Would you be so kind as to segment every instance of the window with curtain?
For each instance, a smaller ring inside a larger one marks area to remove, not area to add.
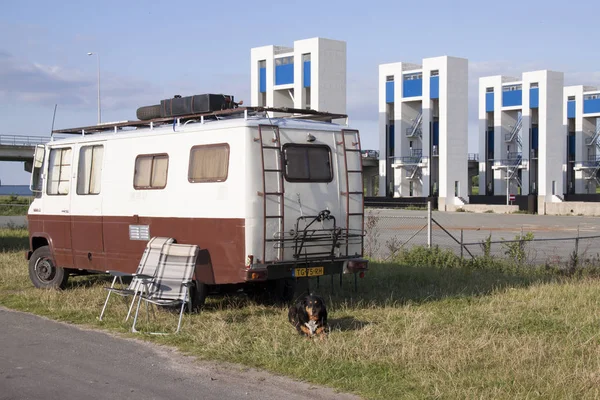
[[[134,189],[162,189],[166,187],[167,182],[168,160],[168,154],[149,154],[147,155],[139,155],[136,159],[134,177]]]
[[[188,174],[188,180],[193,183],[206,182],[222,182],[226,180],[228,175],[229,151],[229,144],[215,144],[213,145],[201,145],[192,147],[190,154],[190,158]]]
[[[49,195],[67,195],[69,192],[71,169],[71,157],[72,153],[71,148],[59,148],[50,150],[49,161],[47,193]]]
[[[331,155],[329,147],[325,145],[315,145],[287,144],[283,147],[285,169],[285,176],[286,180],[296,182],[331,182],[333,178],[331,164]]]
[[[77,195],[87,195],[98,194],[100,193],[103,152],[103,145],[91,145],[89,146],[82,146],[80,150],[78,167],[77,190]]]

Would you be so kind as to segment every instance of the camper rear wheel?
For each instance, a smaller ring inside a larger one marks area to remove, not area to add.
[[[190,287],[189,295],[191,300],[191,312],[199,312],[204,305],[208,292],[209,287],[205,284],[194,280],[194,285]],[[158,306],[158,308],[168,312],[179,313],[181,305],[162,305]],[[184,306],[184,312],[190,312],[189,303]]]
[[[63,268],[56,266],[48,246],[43,246],[36,249],[32,254],[29,261],[29,273],[30,279],[36,288],[49,289],[65,289],[69,276],[69,275]]]
[[[161,106],[159,105],[154,105],[150,106],[146,106],[140,107],[137,110],[136,115],[139,120],[148,120],[161,117],[160,116],[160,110]]]
[[[208,294],[208,285],[198,281],[194,281],[195,285],[191,288],[192,310],[196,312],[200,311],[200,309],[204,306],[206,298]]]

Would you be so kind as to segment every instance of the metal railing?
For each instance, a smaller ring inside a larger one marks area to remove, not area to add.
[[[479,154],[477,153],[468,153],[468,161],[479,161]]]
[[[423,161],[423,157],[417,156],[407,156],[399,157],[391,156],[393,157],[389,157],[392,163],[395,164],[419,164]]]
[[[413,122],[412,126],[411,127],[406,129],[406,136],[409,137],[421,137],[422,133],[422,112],[421,110]]]
[[[585,143],[587,146],[591,146],[595,144],[596,144],[597,147],[600,148],[600,143],[598,139],[599,139],[600,133],[600,125],[597,125],[596,128],[595,132],[593,137],[585,139]]]
[[[378,150],[361,150],[361,156],[364,158],[372,158],[379,159],[379,154],[380,154]]]
[[[522,128],[522,114],[519,114],[519,116],[517,122],[509,134],[505,134],[505,142],[511,142],[515,139],[520,150],[522,147],[522,143],[521,138],[519,134]]]
[[[0,135],[0,145],[21,146],[34,146],[40,144],[44,144],[50,141],[50,137],[36,136],[30,136],[8,135]]]
[[[421,177],[420,173],[421,168],[417,165],[409,165],[405,170],[405,177],[412,180],[413,179],[418,179]]]

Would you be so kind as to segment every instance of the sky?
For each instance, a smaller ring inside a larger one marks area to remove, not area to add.
[[[531,0],[493,2],[485,1],[381,1],[361,2],[337,1],[271,2],[256,0],[250,2],[166,1],[18,1],[0,0],[0,135],[49,136],[56,107],[55,129],[91,125],[97,123],[97,58],[86,54],[92,52],[99,54],[102,122],[135,120],[137,107],[155,104],[176,94],[184,96],[205,93],[228,93],[250,104],[250,48],[268,45],[292,46],[295,41],[318,36],[347,42],[347,111],[351,124],[360,130],[363,149],[378,149],[378,64],[394,62],[420,63],[423,58],[446,55],[467,58],[469,62],[469,152],[478,152],[477,111],[478,77],[500,74],[514,76],[526,71],[546,69],[564,72],[566,85],[582,84],[600,87],[600,57],[596,17],[600,11],[600,2],[588,0],[573,1],[568,3]],[[0,181],[4,184],[28,184],[29,176],[21,163],[0,162]]]

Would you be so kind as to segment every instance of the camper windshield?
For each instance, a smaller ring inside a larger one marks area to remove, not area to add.
[[[330,147],[323,145],[285,144],[283,147],[285,167],[285,177],[287,181],[294,182],[332,182],[331,157]]]

